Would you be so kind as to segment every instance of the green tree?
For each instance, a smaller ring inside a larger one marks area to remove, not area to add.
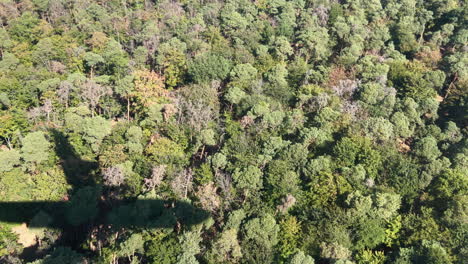
[[[307,255],[302,251],[298,251],[297,253],[292,256],[288,263],[289,264],[314,264],[315,262],[313,258],[311,256]]]
[[[247,168],[243,169],[242,170],[238,168],[234,171],[232,176],[237,188],[254,191],[259,189],[262,185],[262,176],[263,174],[260,169],[254,166],[248,166]]]
[[[243,227],[243,233],[244,247],[246,251],[244,254],[245,258],[249,261],[265,263],[271,262],[272,258],[273,248],[278,242],[278,233],[280,229],[275,220],[269,213],[261,217],[254,218],[246,222]]]
[[[111,125],[109,121],[100,116],[94,117],[88,117],[84,119],[82,125],[83,125],[82,129],[83,133],[83,139],[90,144],[93,151],[96,152],[99,150],[101,144],[104,137],[110,134],[111,130]]]
[[[139,154],[143,153],[143,147],[142,143],[143,133],[142,129],[138,126],[131,126],[127,131],[125,135],[128,141],[127,143],[127,147],[130,153]]]
[[[144,247],[144,243],[143,236],[137,233],[134,233],[119,245],[119,252],[120,256],[127,257],[132,264],[135,258],[135,254],[138,253],[143,253]]]
[[[297,219],[293,216],[289,216],[279,222],[280,229],[279,236],[279,240],[278,245],[281,259],[288,259],[292,256],[296,253],[298,245],[300,235],[301,231],[301,223],[297,221]]]
[[[214,80],[224,80],[228,75],[231,70],[232,66],[230,60],[227,59],[219,55],[212,53],[204,53],[194,58],[194,60],[189,64],[188,68],[188,72],[190,76],[195,82],[199,83],[208,82]]]
[[[46,138],[45,132],[40,131],[30,133],[24,137],[22,141],[21,154],[22,159],[26,162],[26,166],[30,169],[34,170],[35,167],[49,158],[51,144]]]
[[[21,156],[19,151],[14,149],[10,150],[0,150],[0,173],[12,170],[16,166],[20,165],[20,160]]]
[[[101,191],[99,187],[94,187],[88,186],[80,189],[73,195],[69,205],[68,205],[66,214],[66,218],[69,223],[74,226],[80,225],[94,219],[98,214],[98,201]]]
[[[168,87],[174,87],[183,82],[186,69],[186,62],[185,53],[187,48],[185,43],[176,38],[172,38],[167,42],[163,43],[158,50],[157,62],[160,64],[164,71],[165,82]]]
[[[437,144],[437,140],[433,137],[429,136],[423,138],[418,141],[415,145],[414,153],[422,158],[426,161],[433,161],[438,158],[441,154],[440,149],[439,151]]]

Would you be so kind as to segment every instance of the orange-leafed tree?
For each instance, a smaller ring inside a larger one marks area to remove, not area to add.
[[[131,95],[138,107],[146,107],[153,104],[158,103],[167,103],[169,95],[169,91],[165,89],[164,81],[164,77],[153,71],[151,71],[144,69],[146,70],[139,70],[134,72],[134,90]]]

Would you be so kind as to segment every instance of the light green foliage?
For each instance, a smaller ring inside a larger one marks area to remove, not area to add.
[[[160,104],[152,104],[145,109],[145,111],[147,115],[147,119],[142,122],[142,126],[146,125],[144,124],[149,124],[153,123],[153,124],[162,122],[164,119],[163,113],[164,105]]]
[[[378,80],[378,82],[368,82],[360,85],[357,95],[360,101],[361,101],[365,104],[361,104],[374,116],[379,116],[387,118],[393,110],[394,106],[396,102],[396,92],[394,88],[386,86],[382,84],[382,80]]]
[[[313,264],[315,263],[313,258],[311,256],[307,255],[302,251],[300,251],[298,252],[292,256],[288,263],[289,264]]]
[[[323,171],[328,172],[330,172],[331,168],[331,158],[328,156],[320,156],[318,157],[310,160],[307,165],[306,168],[304,168],[306,176],[309,178],[312,178],[316,176],[321,172]]]
[[[221,153],[217,153],[211,157],[211,163],[214,168],[218,168],[223,169],[227,164],[227,160],[226,156]]]
[[[280,36],[275,41],[274,46],[275,48],[274,49],[275,53],[279,60],[286,60],[288,57],[289,56],[293,54],[293,50],[290,45],[286,37]]]
[[[346,200],[346,204],[352,208],[355,209],[358,214],[364,214],[370,211],[372,206],[372,198],[369,196],[365,196],[360,193],[362,192],[357,191],[356,192],[349,194]]]
[[[200,132],[201,139],[200,139],[202,144],[205,145],[211,146],[216,145],[215,132],[213,129],[205,129]]]
[[[174,87],[181,83],[183,79],[186,69],[186,62],[185,53],[187,48],[185,43],[181,41],[177,38],[173,38],[163,44],[159,47],[158,52],[157,61],[161,66],[164,70],[165,82],[170,87]]]
[[[0,44],[0,50],[2,51],[11,47],[13,43],[9,36],[9,35],[6,29],[5,28],[1,28],[0,31],[0,37],[2,40],[2,42]]]
[[[433,161],[438,158],[441,154],[441,153],[438,148],[436,139],[430,136],[422,138],[422,139],[416,143],[414,151],[416,155],[420,156],[422,158],[427,161]]]
[[[243,227],[244,232],[244,236],[246,240],[252,240],[256,242],[261,245],[269,246],[271,247],[276,245],[278,241],[278,233],[280,228],[276,223],[275,219],[271,215],[267,214],[267,215],[249,220],[245,224]]]
[[[451,262],[451,258],[449,254],[443,246],[439,243],[435,241],[427,241],[423,240],[422,243],[423,249],[421,254],[426,263],[432,263],[436,264],[441,263],[449,263]]]
[[[105,62],[103,57],[101,55],[91,52],[87,52],[86,54],[85,52],[84,59],[85,61],[87,66],[91,67],[89,68],[94,68],[99,64],[101,64]]]
[[[0,150],[0,173],[12,170],[14,167],[20,165],[20,152],[17,150],[14,149],[10,150]]]
[[[318,125],[325,128],[332,127],[336,129],[336,122],[340,116],[340,113],[332,108],[327,106],[322,109],[321,110],[315,117],[314,120]]]
[[[224,227],[224,229],[228,230],[229,229],[239,229],[242,222],[245,218],[246,217],[245,212],[241,209],[239,210],[237,210],[230,213],[227,221]]]
[[[268,156],[272,159],[275,155],[277,153],[282,149],[289,145],[291,142],[284,140],[280,137],[270,137],[267,142],[264,143],[263,154]]]
[[[133,234],[124,241],[119,245],[119,252],[121,256],[124,256],[129,258],[133,257],[136,253],[142,253],[144,244],[143,236],[137,233]]]
[[[310,127],[312,128],[306,128],[302,129],[301,133],[305,143],[310,144],[315,147],[322,147],[326,145],[328,143],[332,141],[332,137],[331,133],[332,132],[327,129],[322,129],[314,127]]]
[[[244,31],[248,25],[249,21],[236,10],[234,3],[231,3],[224,6],[220,13],[220,16],[222,23],[223,30],[232,34]]]
[[[65,197],[70,189],[70,183],[67,182],[68,179],[63,171],[58,169],[54,169],[47,171],[43,172],[33,177],[33,183],[34,188],[30,191],[34,198],[38,200],[58,201]]]
[[[453,122],[451,121],[449,121],[446,126],[444,133],[444,139],[453,143],[458,142],[463,139],[461,138],[463,137],[459,127]]]
[[[372,138],[376,141],[386,141],[390,139],[394,136],[393,127],[392,123],[388,120],[384,118],[380,117],[378,118],[371,118],[367,120],[366,121],[365,126],[365,130],[370,138]]]
[[[221,233],[220,237],[214,242],[212,249],[213,258],[217,261],[221,262],[224,261],[237,261],[242,255],[242,250],[238,240],[237,232],[238,233],[237,229],[227,229]]]
[[[149,155],[154,161],[160,164],[169,163],[183,163],[185,160],[185,154],[182,146],[171,140],[167,138],[157,138],[154,143],[150,145],[145,149],[145,153]]]
[[[336,242],[330,243],[324,243],[322,242],[320,246],[321,250],[320,256],[323,258],[333,260],[335,261],[340,260],[345,260],[349,258],[351,254],[351,253],[348,248],[345,247]]]
[[[2,60],[0,62],[0,70],[5,72],[11,70],[13,70],[19,63],[20,62],[17,57],[13,54],[9,53],[5,53],[3,56]]]
[[[433,183],[432,189],[437,197],[443,200],[447,199],[456,195],[468,195],[468,179],[463,171],[459,169],[448,169],[441,174]]]
[[[372,248],[389,239],[387,230],[385,224],[393,218],[400,207],[400,196],[387,193],[378,193],[373,197],[363,195],[358,191],[349,195],[346,200],[346,204],[351,208],[347,212],[350,218],[354,223],[352,226],[354,242],[353,246],[355,249]]]
[[[331,53],[329,35],[326,28],[320,26],[316,15],[311,17],[306,17],[302,23],[303,25],[299,32],[298,39],[298,43],[302,44],[304,51],[307,55],[307,58],[318,60],[322,60],[327,58]]]
[[[263,174],[261,170],[258,168],[254,166],[248,166],[247,168],[240,170],[242,169],[237,169],[233,172],[232,176],[234,181],[236,184],[237,188],[248,190],[255,190],[259,189],[262,185],[262,178]]]
[[[401,215],[397,215],[394,219],[387,221],[387,228],[385,231],[386,235],[385,242],[384,242],[386,246],[391,247],[396,241],[398,239],[399,233],[402,227],[401,219]]]
[[[400,264],[408,264],[412,263],[412,259],[415,252],[414,248],[400,248],[398,254],[395,258],[395,263]]]
[[[256,68],[249,63],[245,63],[247,64],[239,64],[234,66],[230,73],[230,77],[231,81],[235,83],[237,85],[246,86],[250,84],[250,82],[256,79],[258,72]]]
[[[416,248],[404,248],[400,249],[399,255],[397,257],[395,263],[412,263],[415,261],[420,261],[426,263],[434,264],[443,263],[453,263],[453,259],[446,250],[439,242],[435,241],[421,240]]]
[[[382,264],[384,263],[386,258],[385,257],[384,252],[380,251],[364,250],[362,250],[356,257],[357,263],[360,264]]]
[[[118,163],[115,167],[120,170],[123,174],[125,180],[125,184],[129,193],[133,195],[137,193],[139,193],[141,184],[141,179],[139,175],[133,171],[134,163],[128,160],[123,163],[119,164]]]
[[[353,237],[354,243],[353,248],[357,250],[367,248],[373,248],[380,244],[384,241],[386,236],[385,231],[385,227],[381,219],[370,219],[368,220],[363,220],[356,224],[353,229],[354,236]]]
[[[413,128],[410,123],[410,120],[406,117],[404,113],[400,112],[395,112],[397,113],[394,113],[391,119],[391,121],[393,124],[393,129],[396,135],[400,137],[405,138],[410,137],[413,133]]]
[[[123,74],[128,64],[127,54],[122,48],[121,44],[116,41],[112,39],[107,42],[102,54],[102,56],[104,59],[108,72],[116,74]]]
[[[395,215],[400,207],[401,202],[400,197],[398,194],[385,193],[377,193],[374,199],[374,203],[377,208],[377,214],[384,219],[388,220],[389,219]]]
[[[265,115],[269,112],[269,108],[270,106],[267,102],[263,101],[261,101],[253,106],[251,110],[248,112],[248,116],[257,117]]]
[[[348,195],[346,200],[346,204],[352,208],[351,213],[358,217],[363,217],[368,216],[380,218],[388,220],[394,216],[399,208],[401,203],[399,195],[395,194],[385,193],[378,193],[373,196],[374,197],[362,195],[359,191],[357,191]]]
[[[229,88],[225,96],[225,99],[229,102],[233,104],[239,104],[243,98],[244,99],[246,97],[246,93],[240,88],[236,86],[234,86]]]
[[[277,127],[282,124],[283,121],[285,117],[285,113],[283,111],[279,110],[275,111],[273,111],[265,114],[263,117],[262,122],[267,126],[273,128]]]
[[[132,126],[127,130],[126,134],[127,142],[127,147],[130,153],[141,154],[143,151],[143,146],[141,142],[142,141],[143,133],[141,128],[137,126]]]
[[[90,144],[93,151],[96,152],[98,151],[102,141],[104,137],[110,134],[111,130],[111,122],[99,116],[95,117],[88,117],[83,120],[83,139]]]
[[[272,68],[266,75],[266,79],[269,81],[269,85],[266,91],[266,94],[271,96],[279,100],[284,102],[289,99],[292,95],[291,89],[289,89],[286,77],[287,77],[288,71],[285,64],[278,64]]]
[[[390,67],[386,64],[383,64],[379,62],[379,58],[375,56],[371,56],[367,55],[369,56],[365,56],[359,60],[359,62],[358,66],[360,69],[362,81],[378,81],[382,78],[386,77]]]
[[[14,251],[18,251],[20,250],[20,246],[19,245],[16,241],[17,241],[17,234],[13,233],[10,229],[9,227],[5,226],[1,225],[3,226],[0,226],[0,257],[4,257],[17,252]]]
[[[290,258],[297,250],[298,242],[301,230],[301,225],[293,215],[279,222],[280,227],[279,240],[278,244],[280,253],[281,254],[281,258],[286,259]],[[305,255],[304,258],[305,260]]]
[[[3,201],[13,201],[30,200],[34,198],[31,191],[33,187],[33,183],[31,182],[30,177],[18,168],[16,168],[10,171],[2,173],[0,179],[0,196]]]
[[[22,159],[24,160],[29,168],[34,168],[34,166],[40,164],[48,159],[49,151],[51,144],[46,138],[44,132],[39,131],[30,133],[24,137],[22,141],[21,154]]]
[[[6,93],[0,93],[0,103],[2,107],[0,108],[9,108],[11,105],[11,101]]]
[[[375,104],[377,103],[380,96],[382,87],[380,84],[374,83],[365,83],[360,89],[360,95],[359,93],[360,100],[369,104]]]
[[[434,97],[436,94],[435,90],[437,83],[430,82],[424,77],[425,73],[430,77],[433,73],[424,68],[420,63],[414,62],[413,63],[409,62],[395,61],[390,66],[390,70],[388,76],[391,85],[393,85],[397,90],[399,95],[405,97],[410,97],[420,99]]]
[[[193,257],[199,253],[200,253],[200,245],[199,245],[202,240],[200,236],[200,231],[190,231],[192,232],[187,232],[182,235],[180,239],[182,252],[184,252],[178,258],[177,263],[184,264],[195,264],[199,262]]]
[[[81,132],[83,131],[84,123],[84,118],[82,118],[91,114],[91,111],[86,106],[82,105],[78,107],[69,108],[65,114],[64,119],[66,128],[72,131],[77,132]]]

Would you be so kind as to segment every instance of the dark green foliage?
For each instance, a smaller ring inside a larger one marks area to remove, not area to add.
[[[98,187],[84,187],[76,192],[73,197],[70,203],[66,214],[67,220],[71,225],[77,226],[82,224],[93,219],[97,216],[98,212],[98,200],[102,190]]]
[[[177,257],[181,252],[181,247],[176,238],[172,235],[165,236],[163,235],[159,235],[161,238],[156,237],[156,239],[153,238],[152,240],[148,241],[145,247],[146,254],[149,258],[151,263],[171,264],[177,262]]]
[[[67,247],[58,247],[51,254],[47,256],[42,260],[34,262],[32,263],[43,264],[57,264],[61,263],[66,264],[76,264],[81,263],[86,260],[85,259],[82,255],[78,253]]]
[[[378,170],[381,165],[381,159],[380,155],[378,151],[372,148],[372,144],[369,139],[363,137],[359,137],[351,138],[346,137],[346,138],[341,139],[333,149],[333,152],[337,159],[340,165],[347,167],[362,164],[363,165],[369,177],[374,178],[377,174]]]
[[[417,62],[404,62],[398,61],[391,64],[388,76],[391,85],[392,85],[397,89],[398,93],[401,97],[406,96],[418,99],[435,97],[437,88],[438,91],[443,83],[444,77],[440,76],[440,72],[432,72],[429,70],[424,68],[424,66]]]
[[[212,53],[206,53],[194,58],[193,63],[189,65],[189,74],[194,81],[198,83],[208,82],[214,80],[224,80],[228,75],[231,70],[231,61],[219,55]]]

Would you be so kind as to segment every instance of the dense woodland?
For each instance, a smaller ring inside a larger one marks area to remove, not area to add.
[[[219,264],[228,263],[337,264],[426,263],[430,264],[465,263],[468,259],[468,5],[466,0],[138,0],[0,0],[0,263],[68,264],[89,263]]]

